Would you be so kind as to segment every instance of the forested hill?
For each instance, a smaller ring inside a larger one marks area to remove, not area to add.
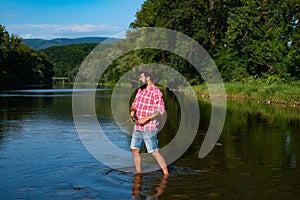
[[[48,59],[53,65],[54,76],[64,77],[68,77],[70,81],[74,80],[81,63],[85,58],[98,44],[99,43],[87,43],[83,44],[77,44],[58,46],[53,46],[46,49],[40,50],[38,51],[44,53],[47,57]],[[111,44],[101,44],[104,46],[108,46]]]
[[[66,38],[57,38],[49,40],[41,39],[25,39],[24,38],[23,43],[34,49],[39,50],[45,49],[54,46],[61,46],[75,44],[79,44],[98,43],[103,43],[101,42],[108,43],[115,43],[113,42],[120,40],[116,38],[100,37],[83,37],[81,38],[72,38],[74,39]]]

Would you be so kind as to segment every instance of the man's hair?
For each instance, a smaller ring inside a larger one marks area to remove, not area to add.
[[[150,80],[153,81],[153,77],[154,79],[152,70],[145,68],[141,70],[140,73],[141,74],[143,74],[144,72],[145,77],[150,77]]]
[[[147,68],[142,68],[139,72],[139,74],[144,74],[145,77],[150,77],[150,80],[153,81],[153,74],[151,70]],[[146,88],[147,87],[147,83],[145,84],[140,85],[139,89],[143,89],[142,90]]]

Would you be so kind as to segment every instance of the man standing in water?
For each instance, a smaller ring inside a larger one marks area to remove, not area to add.
[[[140,74],[139,80],[144,84],[139,88],[131,108],[130,117],[136,120],[132,136],[131,144],[130,146],[132,150],[133,158],[137,174],[142,172],[142,161],[140,153],[141,148],[143,147],[145,142],[147,150],[155,159],[161,168],[164,174],[169,174],[166,162],[163,156],[159,152],[157,134],[157,127],[159,122],[157,118],[158,116],[163,114],[165,110],[164,107],[164,103],[161,92],[157,86],[152,82],[153,78],[150,72],[144,71]]]

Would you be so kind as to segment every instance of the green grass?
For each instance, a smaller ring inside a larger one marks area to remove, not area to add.
[[[235,83],[224,83],[227,98],[238,99],[246,99],[250,100],[270,103],[285,104],[293,106],[300,106],[300,82],[280,83],[275,83],[271,84],[259,82],[255,82],[245,83],[233,82]],[[210,95],[208,91],[207,86],[205,84],[201,85],[193,86],[195,93],[200,97],[209,97]]]

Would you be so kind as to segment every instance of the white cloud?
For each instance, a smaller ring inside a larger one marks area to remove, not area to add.
[[[17,13],[8,13],[5,15],[9,18],[14,18],[18,16]]]
[[[30,34],[25,34],[21,37],[25,39],[26,38],[32,38],[32,34],[28,33]]]
[[[111,36],[119,33],[126,30],[124,27],[108,25],[104,24],[71,24],[67,25],[47,24],[15,24],[13,25],[7,25],[6,28],[9,33],[17,35],[25,39],[32,38],[48,39],[65,37],[64,38],[84,37],[93,36],[106,36],[110,37]]]

